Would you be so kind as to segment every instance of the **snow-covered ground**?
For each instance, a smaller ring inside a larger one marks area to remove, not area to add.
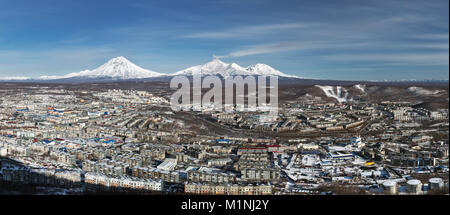
[[[358,84],[353,86],[358,89],[364,93],[365,93],[365,85],[362,85]]]
[[[338,102],[346,102],[349,94],[347,90],[344,88],[340,86],[335,86],[337,87],[331,86],[327,86],[315,85],[315,86],[320,88],[325,93],[327,97],[335,98]]]
[[[415,127],[420,127],[421,125],[422,124],[413,122],[409,123],[404,123],[399,122],[395,123],[395,126],[400,127],[410,128]]]
[[[430,90],[420,87],[413,86],[408,88],[408,91],[419,95],[436,95],[441,93],[445,91],[441,90]]]
[[[316,165],[320,163],[320,160],[318,156],[316,155],[306,155],[302,157],[301,163],[306,166],[312,166]]]
[[[431,125],[430,127],[436,127],[445,126],[449,126],[449,123],[447,122],[442,122],[444,123],[439,123]]]

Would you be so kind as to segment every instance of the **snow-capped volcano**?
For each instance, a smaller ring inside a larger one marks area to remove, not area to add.
[[[220,75],[225,78],[227,77],[239,75],[245,76],[254,75],[277,76],[294,78],[298,78],[297,76],[293,76],[285,74],[265,64],[257,64],[244,68],[235,63],[226,63],[222,61],[215,57],[213,60],[205,64],[191,67],[172,74],[173,75],[184,75],[188,76],[197,75],[201,74],[202,76],[211,75]]]
[[[38,79],[45,80],[57,79],[74,78],[102,78],[125,79],[135,79],[156,77],[166,75],[164,74],[144,69],[134,64],[122,56],[110,59],[108,62],[93,70],[86,70],[78,72],[72,73],[62,76],[42,76]]]
[[[152,78],[168,76],[183,75],[190,76],[200,74],[204,76],[211,75],[220,75],[225,78],[227,77],[240,75],[243,76],[257,76],[261,75],[268,76],[275,76],[293,78],[301,78],[299,77],[285,74],[265,64],[256,64],[244,68],[235,63],[226,63],[216,58],[205,64],[191,67],[169,75],[168,74],[160,73],[145,69],[138,66],[128,60],[122,56],[111,59],[96,69],[70,73],[66,75],[58,76],[40,76],[39,78],[17,77],[6,77],[0,78],[0,81],[78,81],[101,80],[105,81],[112,80],[141,79],[146,78]]]

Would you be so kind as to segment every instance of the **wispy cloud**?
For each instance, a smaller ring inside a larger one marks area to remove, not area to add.
[[[324,56],[322,59],[330,61],[351,62],[369,62],[386,65],[398,65],[413,66],[411,65],[448,66],[449,64],[449,53],[415,53],[414,54],[408,53],[396,53],[374,54],[352,54],[336,55]]]
[[[421,34],[414,36],[414,38],[428,40],[444,40],[448,42],[449,40],[449,34]]]
[[[316,41],[312,42],[294,41],[288,41],[284,42],[266,44],[263,44],[247,47],[243,49],[235,51],[223,56],[216,56],[219,58],[241,57],[244,56],[262,54],[281,52],[298,50],[317,49],[332,48],[341,47],[345,47],[351,44],[346,43],[331,43],[327,41]],[[353,43],[350,45],[358,46],[363,44],[357,43]]]
[[[247,49],[240,50],[232,52],[227,55],[221,56],[215,56],[219,58],[239,57],[251,55],[263,54],[270,53],[288,51],[293,50],[297,50],[306,48],[304,45],[296,42],[280,42],[282,43],[268,44],[260,45],[247,48]]]
[[[421,53],[425,57],[430,50],[437,50],[435,51],[449,50],[449,43],[445,42],[435,43],[436,42],[429,43],[391,42],[379,41],[375,42],[371,42],[364,40],[311,40],[309,41],[290,41],[257,45],[243,48],[225,55],[216,57],[222,58],[239,57],[253,55],[273,53],[290,51],[309,50],[315,50],[317,49],[326,50],[330,52],[348,52],[359,51],[368,54],[375,50],[384,52],[391,51],[403,51],[417,49],[424,51],[413,51],[416,53]],[[434,53],[430,54],[434,56]]]
[[[288,41],[284,40],[247,46],[245,45],[225,55],[219,56],[221,58],[239,57],[264,54],[271,54],[280,52],[297,51],[304,53],[311,53],[310,50],[322,50],[321,55],[315,58],[330,61],[365,62],[386,62],[391,64],[404,65],[448,65],[448,53],[449,47],[448,34],[440,33],[423,33],[423,30],[417,30],[416,28],[427,26],[428,23],[436,21],[436,17],[431,16],[429,17],[418,14],[402,14],[384,17],[380,19],[374,18],[368,20],[349,22],[343,22],[317,23],[313,24],[301,23],[302,27],[300,31],[292,31],[291,34],[298,35],[296,39]],[[210,38],[221,39],[226,36],[231,38],[233,31],[225,31],[215,35],[201,35]],[[284,29],[279,30],[282,35]],[[299,30],[293,28],[290,30]]]
[[[304,28],[313,24],[293,23],[285,23],[281,24],[260,25],[254,26],[245,26],[239,27],[223,30],[216,31],[204,32],[189,34],[182,36],[185,38],[211,39],[212,39],[241,38],[248,38],[254,36],[263,36],[267,34],[279,33],[279,31],[293,30],[298,29]]]
[[[397,70],[399,76],[425,76],[431,73],[419,74],[418,70],[435,71],[437,76],[449,76],[440,72],[448,69],[449,38],[448,33],[448,0],[425,1],[421,0],[410,0],[407,5],[403,0],[375,1],[344,0],[339,2],[325,1],[284,1],[278,2],[262,0],[241,1],[237,0],[205,1],[137,1],[108,4],[108,9],[99,11],[105,4],[106,0],[85,4],[65,2],[38,4],[32,7],[13,1],[0,1],[0,75],[15,76],[58,75],[96,67],[109,58],[121,55],[129,57],[142,67],[161,72],[171,72],[203,62],[214,53],[241,63],[263,62],[275,66],[284,72],[304,76],[301,71],[312,71],[307,76],[321,75],[328,78],[329,71],[337,70],[346,71],[352,68],[367,68],[367,75],[374,67],[374,77],[389,75]],[[341,72],[337,78],[344,78],[346,72]],[[347,77],[354,77],[352,73],[347,73]]]

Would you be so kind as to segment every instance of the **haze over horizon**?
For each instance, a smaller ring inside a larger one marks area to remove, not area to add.
[[[386,2],[368,1],[270,1],[260,0],[238,1],[155,1],[78,1],[74,2],[45,0],[37,4],[26,0],[0,1],[0,77],[17,77],[24,76],[34,78],[45,75],[63,75],[97,67],[113,57],[124,56],[145,69],[168,74],[210,61],[214,54],[227,63],[234,62],[243,66],[259,63],[264,63],[286,74],[320,79],[353,80],[449,79],[449,2],[445,0],[431,1],[390,1]]]

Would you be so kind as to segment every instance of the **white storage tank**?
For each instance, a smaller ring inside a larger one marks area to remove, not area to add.
[[[444,187],[444,183],[442,179],[440,178],[433,178],[429,179],[429,186],[430,190],[435,190],[442,189]]]
[[[419,194],[421,192],[422,188],[422,184],[420,180],[414,179],[412,179],[408,181],[407,182],[409,192],[415,194]]]
[[[389,180],[384,182],[382,183],[384,184],[382,184],[385,190],[390,194],[396,194],[397,192],[397,183],[394,181]]]

